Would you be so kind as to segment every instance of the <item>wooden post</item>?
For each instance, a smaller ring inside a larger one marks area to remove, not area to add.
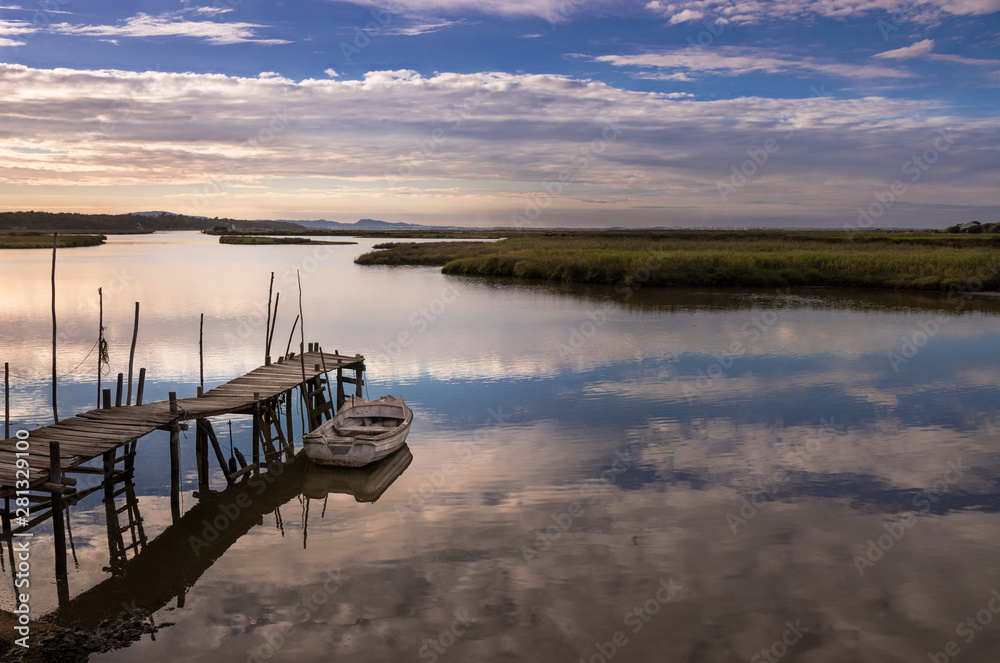
[[[109,389],[104,389],[102,393],[103,397],[103,409],[111,409],[111,389],[107,388]]]
[[[136,405],[141,405],[143,400],[144,385],[146,373],[146,367],[141,367],[139,373],[136,398]]]
[[[205,433],[213,448],[228,485],[232,485],[234,483],[230,473],[227,461],[222,451],[221,446],[212,426],[210,421],[206,419],[198,419],[196,423]]]
[[[320,354],[322,365],[322,369],[323,373],[320,379],[325,380],[330,409],[328,417],[333,418],[336,413],[335,409],[337,406],[333,398],[332,389],[330,384],[331,380],[325,361],[325,354],[320,346],[317,350]]]
[[[355,392],[357,397],[363,397],[363,384],[365,367],[362,361],[355,370],[356,386]]]
[[[265,329],[265,357],[270,356],[270,343],[269,343],[272,314],[271,310],[272,304],[273,287],[274,277],[274,272],[271,272],[268,303],[267,317]]]
[[[293,323],[293,326],[290,335],[284,356],[288,358],[290,349],[292,340],[294,336],[294,331],[300,319],[298,315]]]
[[[178,406],[177,401],[176,392],[168,392],[169,410],[171,414],[176,414],[178,411]]]
[[[304,318],[302,302],[302,294],[301,279],[299,271],[297,270],[299,317],[302,321],[299,326],[300,334],[300,362],[302,378],[301,387],[301,396],[303,400],[304,407],[308,408],[309,404],[307,392],[308,387],[307,383],[304,358],[305,341],[304,340]],[[312,417],[311,409],[308,413],[308,421],[309,429],[312,430],[315,426]]]
[[[196,445],[196,461],[198,481],[199,498],[204,499],[207,495],[209,488],[207,445],[207,436],[199,419],[196,423],[195,441]]]
[[[198,385],[200,386],[197,387],[196,394],[197,398],[202,398],[204,397],[204,393],[203,386]]]
[[[175,525],[180,519],[180,503],[179,499],[180,487],[180,470],[179,447],[179,427],[175,425],[170,428],[170,436],[169,443],[170,453],[171,491],[170,496],[172,521]]]
[[[287,391],[285,400],[286,404],[286,419],[287,439],[292,455],[294,455],[294,428],[293,421],[292,390]],[[289,460],[292,459],[290,455]]]
[[[203,341],[204,319],[204,313],[202,313],[200,318],[199,341],[199,355],[200,377],[200,384],[203,389],[204,386],[204,362]]]
[[[275,295],[275,301],[274,310],[271,323],[271,328],[268,333],[267,348],[267,356],[270,358],[273,339],[274,331],[276,328],[278,307],[280,300],[280,292]]]
[[[119,408],[122,404],[124,373],[119,373],[117,377],[117,385],[115,401],[115,406]]]
[[[97,381],[97,400],[98,398],[97,408],[101,407],[102,390],[101,385],[103,354],[102,348],[103,344],[103,295],[102,288],[99,288],[99,329],[98,348]]]
[[[346,400],[343,378],[343,371],[342,367],[338,367],[337,372],[337,410],[340,410]]]
[[[252,441],[252,462],[256,467],[254,471],[255,475],[259,473],[261,438],[261,423],[260,404],[259,402],[260,394],[254,391],[253,398]]]
[[[4,432],[4,439],[10,439],[10,412],[9,379],[9,363],[5,361],[4,368],[4,395],[5,409]]]
[[[66,543],[63,516],[63,501],[61,491],[55,489],[51,494],[51,509],[55,547],[55,563],[57,579],[67,577]],[[49,442],[49,483],[61,486],[62,474],[61,470],[60,447],[59,442]]]
[[[134,325],[130,351],[128,370],[128,383],[127,390],[126,405],[131,405],[132,388],[133,380],[133,366],[139,320],[139,314],[140,302],[135,302],[135,312]]]
[[[54,423],[59,423],[57,404],[57,329],[56,306],[56,254],[58,233],[53,233],[52,269],[51,270],[51,288],[52,292],[51,303],[52,325],[52,403]]]

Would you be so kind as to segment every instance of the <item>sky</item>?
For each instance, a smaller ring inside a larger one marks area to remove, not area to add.
[[[212,217],[353,221],[364,218],[435,225],[541,227],[942,227],[965,221],[1000,222],[1000,0],[369,0],[145,0],[0,0],[0,209],[106,213],[163,210]]]

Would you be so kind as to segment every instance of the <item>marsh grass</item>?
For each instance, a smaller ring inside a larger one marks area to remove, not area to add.
[[[52,234],[32,232],[27,233],[6,233],[0,234],[0,249],[51,249],[53,243]],[[59,234],[57,248],[71,248],[103,245],[107,238],[103,235],[67,235]]]
[[[837,286],[945,290],[981,280],[983,290],[1000,288],[1000,240],[993,238],[974,239],[918,234],[860,233],[854,236],[830,232],[642,231],[638,232],[524,232],[495,243],[464,242],[415,244],[407,243],[358,257],[358,264],[413,265],[440,265],[447,274],[501,276],[596,284],[637,283],[652,286]]]

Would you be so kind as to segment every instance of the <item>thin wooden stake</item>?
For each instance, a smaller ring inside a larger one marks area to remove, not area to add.
[[[307,384],[304,357],[305,342],[304,339],[304,318],[302,302],[302,294],[301,279],[299,271],[297,270],[298,291],[299,317],[303,322],[299,325],[300,333],[300,363],[302,376],[301,393],[303,399],[306,407],[309,407],[307,391]],[[308,414],[308,419],[310,430],[315,427],[313,421],[311,409]]]
[[[102,288],[99,288],[99,331],[97,369],[97,382],[98,402],[97,407],[101,408],[101,395],[102,391],[101,384],[101,379],[103,355],[102,349],[103,347],[103,295]]]
[[[117,379],[117,386],[115,400],[115,406],[118,407],[122,405],[123,387],[124,374],[119,372]]]
[[[290,350],[292,340],[294,336],[294,332],[301,316],[297,315],[292,328],[284,357],[288,357]]]
[[[140,302],[135,302],[135,313],[133,334],[131,344],[128,369],[128,383],[127,390],[126,405],[131,405],[133,377],[133,370],[134,356],[136,344],[139,321],[139,314]]]
[[[276,328],[278,307],[280,300],[280,292],[276,294],[275,299],[273,315],[271,323],[271,328],[268,333],[267,350],[267,356],[270,358],[274,332]]]
[[[204,319],[204,313],[202,313],[200,319],[199,342],[199,352],[200,374],[200,384],[203,389],[204,386],[204,360],[203,341]]]
[[[52,260],[51,281],[52,299],[51,303],[52,323],[52,403],[54,423],[59,423],[57,404],[57,332],[56,305],[56,254],[58,233],[53,233],[53,243]]]
[[[4,432],[4,439],[10,439],[10,406],[9,383],[9,363],[5,362],[4,367],[4,395],[5,409]]]
[[[268,310],[265,331],[265,357],[270,356],[270,350],[269,331],[271,324],[272,313],[271,311],[272,303],[274,272],[271,272],[271,275],[269,289]]]

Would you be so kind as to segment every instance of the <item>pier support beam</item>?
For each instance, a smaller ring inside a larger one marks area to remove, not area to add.
[[[61,489],[51,491],[51,511],[53,526],[55,561],[55,571],[59,604],[63,605],[69,598],[66,547],[62,494]],[[62,481],[60,446],[58,442],[49,442],[49,483],[61,487]]]
[[[170,496],[172,520],[175,525],[180,519],[180,468],[179,445],[179,426],[172,426],[170,430],[170,457],[171,489]]]

